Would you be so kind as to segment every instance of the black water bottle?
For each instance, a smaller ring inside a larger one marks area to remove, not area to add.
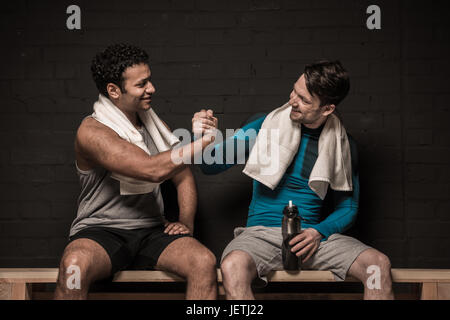
[[[297,257],[295,253],[291,252],[291,247],[289,244],[290,240],[301,232],[301,224],[298,210],[297,206],[293,205],[291,200],[288,205],[286,205],[283,211],[282,228],[282,238],[283,236],[282,253],[283,265],[285,270],[301,270],[301,257]]]

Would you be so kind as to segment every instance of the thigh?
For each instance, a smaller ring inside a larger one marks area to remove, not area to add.
[[[77,238],[69,243],[64,250],[62,259],[61,260],[61,272],[73,273],[73,267],[79,268],[81,280],[85,280],[90,283],[90,282],[102,279],[107,278],[111,275],[111,261],[107,253],[103,247],[95,241],[87,238]]]
[[[80,231],[71,237],[68,247],[73,247],[77,248],[79,243],[91,243],[95,249],[94,254],[99,255],[94,258],[94,265],[100,257],[107,258],[110,266],[109,273],[111,276],[118,271],[125,269],[129,266],[133,259],[134,253],[133,254],[132,236],[132,231],[128,230],[123,230],[111,228],[97,227],[90,227]]]
[[[189,235],[171,235],[164,233],[164,226],[159,226],[148,229],[145,238],[141,241],[139,249],[130,268],[133,269],[154,269],[158,267],[160,268],[164,267],[159,262],[162,258],[165,262],[165,256],[171,253],[172,251],[167,252],[167,249],[172,246],[173,243],[180,239],[190,239],[195,240]],[[189,250],[189,244],[181,247],[181,250]],[[189,240],[181,241],[182,244]],[[175,254],[182,254],[182,252],[178,252]],[[174,247],[178,249],[178,246]]]
[[[337,281],[345,280],[350,267],[356,259],[363,251],[371,248],[355,238],[339,234],[332,234],[327,240],[322,242],[317,250],[306,263],[302,265],[302,269],[323,270],[328,270],[333,272]]]
[[[281,228],[271,228],[259,226],[243,228],[235,228],[235,237],[226,247],[222,255],[222,261],[233,251],[242,251],[248,254],[252,259],[256,267],[258,277],[264,280],[264,276],[269,272],[273,270],[282,270],[281,246],[282,242]]]
[[[162,252],[157,262],[156,267],[157,269],[172,272],[186,278],[194,272],[203,270],[202,267],[204,267],[206,263],[213,265],[215,262],[212,252],[197,240],[190,236],[187,236],[178,238],[169,244]]]

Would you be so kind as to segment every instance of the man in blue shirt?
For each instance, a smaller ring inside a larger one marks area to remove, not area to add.
[[[290,244],[293,252],[302,259],[302,269],[329,270],[334,273],[336,280],[345,280],[347,275],[357,278],[364,284],[364,299],[393,299],[390,261],[387,256],[351,237],[341,235],[354,223],[358,209],[359,195],[359,182],[356,144],[350,135],[346,135],[349,147],[341,158],[351,156],[351,172],[348,176],[352,187],[347,191],[335,190],[329,186],[324,197],[311,188],[310,175],[319,156],[319,142],[327,122],[334,121],[341,123],[335,115],[337,105],[346,97],[350,86],[348,74],[339,61],[322,61],[306,66],[304,72],[294,85],[283,121],[289,121],[301,127],[300,143],[293,157],[275,187],[271,188],[254,177],[252,200],[250,205],[246,227],[236,228],[234,232],[235,237],[224,250],[221,262],[221,268],[226,295],[228,299],[253,299],[252,282],[267,281],[265,275],[272,270],[283,269],[281,248],[282,244],[281,225],[283,208],[291,201],[298,206],[302,221],[302,232],[291,240]],[[255,135],[248,134],[252,131],[259,133],[267,117],[271,116],[273,112],[269,116],[263,115],[251,120],[231,137],[215,145],[212,154],[224,158],[208,165],[204,160],[200,167],[205,174],[217,174],[231,167],[243,158],[247,161],[255,140]],[[193,116],[193,133],[206,133],[216,129],[218,121],[211,110],[202,110]],[[230,144],[233,149],[233,162],[229,162]],[[325,203],[332,203],[332,210],[327,212]],[[246,146],[240,152],[237,146],[240,142]]]

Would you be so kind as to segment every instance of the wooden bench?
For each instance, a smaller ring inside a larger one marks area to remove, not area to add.
[[[56,283],[58,268],[0,268],[0,300],[10,299],[15,300],[40,299],[52,299],[52,292],[41,292],[42,284]],[[450,299],[450,269],[392,269],[393,283],[411,283],[418,285],[417,298],[426,300]],[[159,271],[123,271],[116,273],[112,281],[114,283],[167,283],[184,282],[184,279],[170,273]],[[273,271],[268,276],[269,283],[316,283],[335,282],[333,274],[329,271],[303,271],[299,273],[289,273],[285,271]],[[110,293],[90,293],[88,299],[183,299],[185,294],[181,292],[175,293],[116,293]],[[299,295],[292,294],[272,294],[267,297],[271,299],[296,299],[300,298],[315,299],[324,299],[333,298],[333,296],[324,294],[308,295]],[[362,295],[349,294],[336,297],[340,299],[361,299]],[[219,295],[223,298],[222,277],[218,268]],[[357,282],[356,279],[349,278],[344,282]],[[255,295],[257,299],[268,298],[263,295]]]

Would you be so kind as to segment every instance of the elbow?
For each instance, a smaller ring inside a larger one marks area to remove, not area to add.
[[[149,161],[147,165],[140,167],[140,174],[143,180],[154,183],[161,183],[170,178],[170,177],[173,172],[174,168],[160,160],[152,159],[155,161]]]
[[[153,183],[161,183],[168,179],[168,174],[161,171],[149,171],[151,172],[147,172],[143,173],[141,178],[146,181]]]
[[[161,183],[171,178],[171,175],[168,173],[164,174],[164,173],[157,175],[156,179],[157,183]]]
[[[173,176],[178,170],[174,170],[169,168],[159,168],[159,169],[154,171],[152,175],[152,182],[159,183],[161,183],[172,178]]]
[[[166,179],[165,177],[161,176],[153,176],[150,181],[150,182],[155,183],[161,183],[165,181]]]
[[[152,178],[153,181],[150,181],[156,183],[161,183],[169,179],[170,177],[168,173],[160,172],[156,173],[155,173]]]

